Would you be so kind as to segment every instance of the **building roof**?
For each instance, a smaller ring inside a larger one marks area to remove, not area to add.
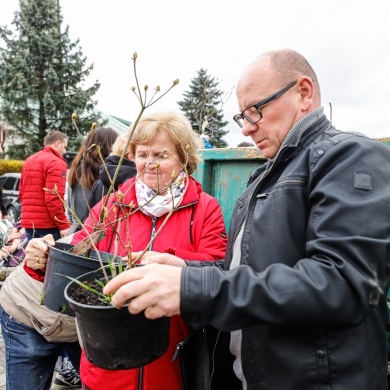
[[[104,112],[101,112],[102,117],[108,121],[106,126],[111,128],[119,134],[121,134],[126,133],[129,129],[131,122],[121,118],[114,116],[111,115]]]

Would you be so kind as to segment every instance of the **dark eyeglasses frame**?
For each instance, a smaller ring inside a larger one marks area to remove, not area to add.
[[[260,108],[265,105],[278,98],[286,92],[296,84],[298,80],[296,80],[277,92],[264,99],[253,105],[251,105],[245,108],[240,114],[236,114],[233,118],[237,124],[241,127],[242,127],[242,123],[239,121],[242,120],[247,119],[250,123],[254,124],[260,121],[263,117]],[[247,109],[253,107],[258,111],[260,118],[256,120],[254,120],[248,116],[243,113],[247,110]]]

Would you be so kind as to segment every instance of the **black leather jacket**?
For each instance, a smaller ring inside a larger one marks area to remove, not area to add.
[[[225,267],[229,268],[235,241],[240,229],[244,229],[241,245],[241,265],[228,272],[214,266],[183,268],[181,292],[181,314],[194,327],[210,324],[219,329],[228,331],[242,329],[242,367],[249,389],[292,390],[386,390],[387,354],[386,326],[388,321],[387,314],[386,294],[389,283],[390,231],[390,150],[387,146],[358,134],[340,132],[323,116],[312,126],[301,134],[295,144],[283,147],[271,168],[261,167],[252,183],[238,200],[232,218]]]

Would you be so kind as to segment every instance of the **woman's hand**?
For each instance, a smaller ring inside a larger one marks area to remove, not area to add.
[[[166,253],[161,253],[153,251],[146,251],[140,261],[138,260],[143,252],[133,252],[132,257],[133,263],[142,264],[155,264],[153,263],[163,264],[180,267],[185,267],[186,263],[180,258],[174,255]]]
[[[47,259],[48,245],[54,246],[55,242],[53,236],[50,234],[40,238],[34,238],[30,240],[25,250],[25,261],[27,262],[27,266],[32,269],[37,270],[39,269],[44,271],[46,267]]]

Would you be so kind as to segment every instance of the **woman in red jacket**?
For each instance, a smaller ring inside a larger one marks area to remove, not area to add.
[[[105,238],[96,245],[100,250],[127,256],[130,242],[132,251],[150,250],[170,253],[189,260],[206,260],[215,261],[224,257],[226,246],[226,233],[220,207],[215,199],[203,191],[199,183],[189,176],[195,170],[199,160],[196,143],[190,123],[182,114],[170,112],[142,117],[131,138],[130,148],[137,170],[137,177],[129,180],[122,185],[117,192],[110,196],[106,209],[110,211],[103,223],[106,233]],[[80,374],[85,389],[97,390],[101,389],[122,390],[138,389],[151,390],[163,389],[178,390],[182,389],[181,373],[178,360],[171,362],[177,344],[189,334],[189,326],[178,316],[171,318],[170,333],[170,343],[168,349],[162,357],[143,367],[127,370],[105,370],[90,364],[83,353],[81,361]],[[92,209],[89,217],[85,222],[86,229],[91,232],[96,228],[103,205],[104,199]],[[28,265],[34,268],[39,265],[35,264],[36,250],[27,254]],[[73,243],[78,242],[86,236],[86,232],[82,230],[74,235]],[[174,206],[174,211],[168,218],[167,216]],[[130,210],[137,210],[130,215]]]

